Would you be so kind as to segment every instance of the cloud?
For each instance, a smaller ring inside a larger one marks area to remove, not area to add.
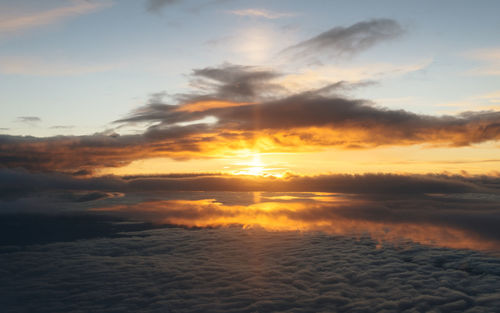
[[[181,0],[148,0],[147,3],[147,10],[150,12],[156,12],[164,8],[164,7],[172,5],[181,2]]]
[[[190,227],[210,227],[237,224],[262,227],[273,230],[317,230],[332,234],[349,235],[364,233],[381,242],[405,239],[421,243],[456,248],[484,250],[500,250],[500,233],[497,226],[500,221],[498,206],[500,199],[500,178],[493,176],[403,175],[387,174],[296,176],[290,175],[284,178],[224,175],[216,174],[182,174],[155,176],[106,177],[79,177],[54,173],[31,173],[26,171],[3,169],[0,173],[0,214],[78,214],[91,212],[111,215],[121,219],[160,224],[172,224]]]
[[[332,312],[425,311],[438,310],[442,312],[492,312],[499,306],[498,291],[499,260],[495,256],[469,251],[430,247],[404,242],[399,245],[381,245],[367,237],[332,236],[320,233],[270,232],[260,229],[229,228],[197,229],[167,228],[125,233],[126,237],[81,238],[76,241],[29,246],[24,248],[14,246],[0,257],[4,281],[0,286],[1,298],[0,303],[6,311],[32,311],[35,307],[47,312],[91,311],[108,312],[184,312],[189,311],[212,312]],[[61,219],[41,222],[59,229],[72,230],[62,224],[66,221],[73,225],[79,222],[102,231],[104,223],[90,219]],[[77,227],[76,233],[84,227]]]
[[[17,118],[17,121],[23,123],[36,123],[41,122],[41,118],[34,116],[21,116]]]
[[[482,63],[482,65],[471,70],[466,73],[472,75],[476,75],[495,76],[500,75],[500,48],[491,48],[489,49],[483,49],[474,51],[464,54],[467,58],[478,61]]]
[[[374,19],[367,21],[359,22],[347,27],[335,27],[316,36],[307,40],[298,43],[282,50],[281,54],[290,54],[297,58],[302,58],[316,55],[319,53],[325,53],[330,56],[337,57],[350,56],[356,54],[369,48],[380,42],[393,39],[402,35],[404,31],[401,25],[395,21],[390,19]]]
[[[74,125],[55,125],[50,127],[52,129],[71,129],[75,127]]]
[[[350,82],[356,82],[368,80],[373,81],[378,81],[385,78],[399,76],[420,71],[425,69],[432,64],[433,59],[423,59],[416,62],[404,64],[386,63],[373,63],[354,66],[350,65],[326,65],[316,68],[309,68],[305,70],[281,76],[277,81],[286,88],[298,92],[305,91],[323,86],[331,82],[332,78],[341,78],[345,81]],[[379,101],[386,104],[389,101]],[[390,101],[392,99],[382,99]]]
[[[387,196],[394,197],[398,196],[405,197],[413,195],[477,193],[496,194],[500,187],[500,179],[493,177],[471,177],[436,175],[413,175],[379,174],[350,175],[336,174],[312,176],[302,176],[290,175],[281,179],[273,177],[243,176],[203,173],[161,175],[157,176],[132,176],[124,177],[110,176],[79,178],[71,175],[58,173],[30,173],[24,169],[0,169],[0,182],[1,190],[0,197],[12,197],[12,195],[24,195],[36,192],[41,192],[61,190],[97,190],[105,192],[140,192],[149,191],[153,192],[172,191],[215,191],[252,192],[257,191],[280,192],[327,192],[353,194],[363,194],[380,197]]]
[[[357,195],[353,196],[338,194],[329,198],[324,196],[322,201],[320,196],[299,198],[287,201],[268,200],[262,195],[261,202],[243,205],[221,203],[219,199],[181,200],[159,200],[128,204],[120,204],[95,208],[94,210],[134,220],[148,221],[158,224],[172,224],[193,227],[213,227],[233,225],[243,225],[247,227],[259,226],[270,230],[287,231],[299,230],[306,231],[322,231],[326,233],[341,235],[369,234],[373,239],[382,242],[393,242],[399,240],[410,240],[418,243],[448,247],[500,251],[500,233],[496,226],[500,220],[500,215],[496,207],[497,203],[457,204],[457,201],[444,201],[432,198],[394,199],[385,199],[381,201]],[[477,210],[472,213],[472,205]]]
[[[103,134],[96,134],[87,136],[59,136],[43,138],[1,135],[0,140],[1,151],[0,156],[0,164],[4,167],[21,167],[33,170],[90,170],[104,166],[118,166],[126,164],[134,159],[144,158],[149,153],[145,150],[148,146],[148,141],[138,135],[118,136]],[[153,147],[149,145],[148,151],[152,152]],[[8,146],[14,150],[9,151],[5,150]]]
[[[40,12],[9,14],[7,17],[0,20],[0,34],[5,33],[10,33],[22,30],[33,29],[42,26],[59,22],[71,17],[87,14],[101,9],[112,6],[112,3],[107,1],[99,2],[78,0],[76,1],[71,1],[71,5],[52,9]]]
[[[0,73],[8,75],[19,75],[42,76],[59,76],[80,75],[98,72],[103,72],[111,70],[119,66],[117,63],[111,64],[80,64],[72,62],[66,62],[58,60],[57,61],[51,60],[43,60],[38,58],[26,57],[17,57],[2,56],[0,59]]]
[[[183,3],[189,3],[189,1],[181,0],[146,0],[146,7],[149,12],[153,13],[158,12],[165,8],[176,4]],[[207,7],[211,6],[216,5],[230,1],[231,0],[211,0],[209,1],[193,1],[197,2],[191,6],[188,10],[192,13],[197,13],[201,10]]]
[[[251,66],[245,66],[229,64],[224,64],[219,67],[209,67],[193,70],[191,82],[191,86],[203,92],[197,96],[196,94],[180,95],[180,99],[186,102],[191,102],[210,99],[213,100],[234,101],[254,101],[258,99],[265,99],[265,97],[274,95],[278,92],[283,91],[283,87],[271,81],[283,75],[271,69],[262,68]]]
[[[277,140],[278,132],[287,130],[288,136],[293,137],[305,144],[319,145],[367,147],[388,144],[401,145],[423,143],[462,146],[489,140],[498,140],[499,135],[498,124],[500,116],[496,111],[473,112],[465,112],[455,116],[439,116],[421,115],[401,110],[392,110],[373,106],[369,101],[344,98],[334,93],[343,85],[338,83],[322,88],[267,101],[247,103],[253,99],[257,100],[267,93],[276,95],[276,90],[287,92],[285,88],[270,81],[276,75],[268,72],[256,72],[248,76],[240,75],[233,76],[224,69],[220,70],[209,69],[205,72],[194,72],[198,75],[209,75],[218,82],[214,84],[204,84],[205,89],[213,91],[184,98],[188,101],[196,101],[197,106],[201,100],[218,100],[220,104],[226,99],[245,102],[221,107],[205,106],[206,109],[195,110],[190,108],[188,113],[182,106],[170,105],[149,105],[141,108],[126,118],[117,121],[118,123],[141,122],[158,122],[147,131],[145,135],[170,136],[175,128],[168,128],[174,124],[199,120],[208,116],[216,118],[217,122],[210,130],[205,127],[200,127],[199,131],[253,131],[255,136],[268,135]],[[336,138],[331,141],[326,138]],[[288,144],[282,140],[283,145]]]
[[[235,15],[242,16],[253,17],[257,17],[269,19],[274,19],[293,16],[296,14],[289,13],[285,13],[273,12],[268,10],[262,9],[255,9],[249,8],[251,9],[245,9],[228,11],[228,13]]]
[[[24,170],[19,170],[0,169],[0,184],[1,188],[0,195],[0,199],[14,199],[24,197],[31,194],[59,191],[100,191],[104,192],[109,191],[116,191],[123,188],[124,183],[118,179],[106,178],[94,178],[80,179],[67,175],[56,173],[30,173]]]
[[[326,147],[335,147],[345,149],[364,149],[387,145],[417,145],[458,147],[500,140],[500,111],[465,112],[455,115],[427,115],[375,106],[370,100],[356,99],[345,96],[345,91],[365,85],[371,82],[336,82],[318,88],[297,92],[287,89],[281,82],[284,74],[270,69],[240,65],[224,64],[219,67],[210,67],[194,70],[191,78],[192,92],[174,95],[171,103],[165,102],[164,94],[153,96],[147,104],[132,111],[129,115],[115,121],[116,130],[83,136],[59,136],[43,138],[0,135],[0,161],[4,167],[23,167],[32,170],[52,170],[73,171],[122,166],[136,160],[155,157],[168,157],[174,159],[207,158],[219,155],[230,155],[239,150],[251,150],[257,152],[311,151]],[[132,126],[144,129],[143,133],[120,136],[116,131]]]

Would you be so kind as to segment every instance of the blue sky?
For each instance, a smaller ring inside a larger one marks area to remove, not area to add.
[[[419,113],[437,114],[498,108],[499,95],[500,49],[498,38],[500,2],[495,1],[283,1],[173,1],[154,11],[148,10],[149,1],[21,1],[0,1],[0,123],[2,134],[48,136],[60,134],[90,134],[114,127],[110,123],[145,103],[151,94],[164,91],[172,95],[189,90],[189,75],[193,69],[226,63],[270,67],[291,75],[305,84],[318,84],[322,81],[376,81],[376,83],[352,91],[352,96],[374,101],[379,106],[404,109]],[[282,49],[337,26],[345,26],[375,18],[388,18],[398,21],[406,31],[397,39],[373,47],[358,54],[334,58],[323,57],[316,65],[288,61],[278,54]],[[18,117],[39,117],[40,121],[24,122]],[[302,79],[307,72],[309,80]],[[302,88],[295,82],[294,88]]]

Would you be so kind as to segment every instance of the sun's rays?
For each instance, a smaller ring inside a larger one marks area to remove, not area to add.
[[[236,165],[243,167],[242,168],[235,171],[234,170],[232,174],[237,175],[244,175],[261,176],[265,176],[267,173],[267,169],[262,161],[261,155],[258,153],[250,153],[249,155],[250,159],[249,161],[241,162],[236,163]]]

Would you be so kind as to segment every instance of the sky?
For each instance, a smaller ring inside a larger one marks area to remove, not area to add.
[[[0,307],[9,312],[276,312],[487,312],[499,307],[500,197],[500,30],[500,1],[365,1],[125,0],[0,0],[0,271],[4,279],[0,286]]]
[[[305,4],[299,1],[78,1],[44,1],[2,2],[0,33],[0,75],[1,131],[6,150],[22,149],[2,154],[9,160],[38,147],[51,159],[57,159],[57,147],[68,150],[65,139],[82,146],[74,151],[80,156],[87,147],[85,141],[113,141],[101,157],[115,159],[110,164],[100,161],[68,164],[55,170],[77,171],[83,168],[101,174],[150,174],[180,172],[209,172],[246,173],[251,168],[262,167],[265,173],[275,175],[291,172],[302,174],[383,172],[414,173],[442,172],[480,174],[494,174],[498,165],[498,121],[500,49],[495,40],[499,23],[495,13],[496,1],[465,1],[417,2],[315,1]],[[352,119],[342,106],[348,109],[372,111]],[[169,118],[169,107],[194,113]],[[52,170],[43,160],[31,161],[31,166]],[[263,107],[262,116],[240,116]],[[119,153],[118,145],[142,153]],[[308,102],[315,102],[318,97],[327,101],[312,108]],[[294,108],[287,104],[301,98],[306,98]],[[165,147],[159,149],[147,147],[152,141]],[[343,104],[327,104],[334,99],[347,102]],[[307,111],[309,121],[299,121]],[[254,130],[247,125],[253,117]],[[420,121],[404,123],[407,118]],[[108,138],[112,134],[122,137]]]

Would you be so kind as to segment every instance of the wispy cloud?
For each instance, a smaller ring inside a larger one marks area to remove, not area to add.
[[[476,75],[495,76],[500,75],[500,48],[492,48],[488,49],[482,49],[473,51],[465,54],[465,56],[471,59],[481,62],[481,65],[470,70],[467,74]]]
[[[230,0],[208,0],[204,1],[198,0],[194,1],[184,0],[146,0],[146,10],[151,13],[157,13],[167,7],[179,4],[187,5],[191,8],[187,9],[192,13],[196,13],[211,6],[218,5],[222,3],[232,1]]]
[[[95,2],[79,0],[71,1],[71,5],[67,6],[59,7],[44,11],[39,12],[19,13],[8,16],[0,20],[0,34],[13,32],[30,29],[59,22],[72,17],[89,13],[108,7],[112,6],[112,2],[107,1],[99,2]]]
[[[76,126],[70,125],[57,125],[49,127],[52,129],[63,129],[61,130],[67,129],[71,129],[75,127]]]
[[[41,122],[41,118],[34,116],[21,116],[17,118],[18,123],[19,122],[26,123],[34,123]]]
[[[301,58],[315,56],[319,53],[325,53],[330,56],[338,57],[354,55],[371,47],[380,42],[396,38],[404,33],[403,27],[396,21],[389,19],[374,19],[372,20],[359,22],[347,27],[335,27],[307,40],[300,42],[285,49],[280,53],[285,54],[289,54],[296,58]]]
[[[306,68],[305,70],[282,76],[279,80],[280,84],[291,90],[298,91],[305,91],[309,89],[319,88],[324,85],[332,82],[332,78],[340,77],[345,81],[355,81],[378,80],[388,77],[395,77],[423,70],[432,65],[433,59],[429,58],[420,60],[410,63],[399,64],[393,63],[368,63],[356,65],[326,65],[315,68]]]
[[[500,91],[495,91],[497,92],[493,92],[481,95],[476,98],[478,98],[486,101],[491,104],[500,105]]]
[[[67,62],[59,60],[48,60],[31,57],[24,57],[0,56],[0,73],[10,75],[24,75],[47,76],[58,76],[77,75],[107,71],[115,68],[119,66],[118,64],[80,64],[72,62]]]
[[[270,19],[274,19],[286,17],[291,17],[297,15],[292,13],[287,13],[275,12],[264,9],[248,8],[250,9],[245,9],[228,11],[229,14],[237,15],[239,16],[256,17]]]
[[[147,3],[146,7],[149,12],[156,12],[162,9],[167,6],[177,3],[181,2],[181,0],[148,0]]]

